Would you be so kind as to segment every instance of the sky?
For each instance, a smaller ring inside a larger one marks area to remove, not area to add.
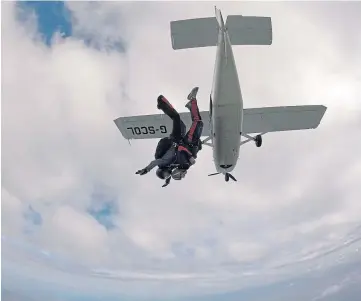
[[[1,189],[2,299],[6,301],[125,300],[243,300],[268,301],[305,300],[348,301],[359,300],[361,275],[361,138],[361,31],[361,2],[251,2],[2,2],[1,22],[2,28],[2,114],[2,185]],[[211,148],[204,147],[191,171],[185,179],[164,189],[153,172],[140,178],[135,171],[146,166],[152,160],[157,140],[132,141],[130,146],[112,121],[121,116],[158,113],[155,100],[159,94],[165,95],[179,111],[185,111],[186,96],[194,86],[199,86],[198,101],[201,110],[207,110],[213,75],[215,47],[175,51],[171,47],[169,22],[173,20],[213,16],[216,4],[224,15],[239,14],[272,17],[273,41],[271,46],[233,47],[245,107],[321,104],[328,108],[319,127],[315,130],[266,134],[261,149],[249,143],[241,148],[239,162],[233,174],[239,181],[225,183],[222,177],[206,177],[214,171]]]

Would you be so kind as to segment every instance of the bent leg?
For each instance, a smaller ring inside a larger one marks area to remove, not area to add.
[[[181,119],[179,114],[169,102],[163,95],[160,95],[157,100],[157,108],[161,110],[168,116],[172,119],[173,123],[173,127],[172,132],[170,136],[173,139],[177,142],[181,139],[182,135],[182,132],[185,126]]]
[[[193,99],[189,101],[186,105],[186,106],[189,110],[191,114],[191,117],[192,121],[198,120],[202,120],[200,115],[198,106],[196,97],[195,99],[194,97]]]
[[[173,118],[173,128],[170,136],[174,141],[178,143],[181,140],[182,136],[182,122],[180,118],[179,114]]]
[[[202,134],[203,128],[203,122],[200,115],[199,110],[197,103],[197,100],[194,98],[188,103],[186,107],[190,110],[192,122],[192,124],[190,128],[185,137],[186,142],[192,144],[198,144],[198,140],[199,140]]]
[[[198,145],[198,141],[199,141],[202,134],[203,128],[203,121],[201,120],[196,120],[198,121],[193,121],[192,124],[191,128],[190,128],[185,137],[185,142],[189,144],[196,145]]]
[[[202,135],[203,127],[203,122],[200,115],[198,106],[196,98],[194,97],[188,102],[186,106],[190,111],[192,120],[192,124],[188,132],[185,137],[185,141],[189,146],[192,152],[192,155],[196,158],[197,158],[197,154],[200,149],[202,148],[200,139]]]

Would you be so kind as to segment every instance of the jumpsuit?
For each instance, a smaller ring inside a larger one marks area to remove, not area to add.
[[[200,140],[203,128],[203,122],[200,115],[196,99],[192,99],[187,107],[190,111],[191,114],[192,124],[188,132],[184,135],[186,127],[181,119],[179,114],[162,94],[158,98],[158,108],[162,110],[165,114],[171,118],[173,122],[173,127],[172,132],[169,137],[172,142],[172,144],[162,157],[152,161],[146,168],[149,171],[157,166],[162,169],[167,169],[172,164],[179,164],[179,168],[184,169],[189,169],[190,165],[189,158],[196,155],[201,145]]]

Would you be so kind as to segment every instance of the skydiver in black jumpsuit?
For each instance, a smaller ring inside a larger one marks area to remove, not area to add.
[[[190,166],[194,164],[198,152],[202,147],[200,139],[203,128],[203,122],[199,113],[196,96],[199,88],[195,86],[190,93],[187,98],[189,100],[185,107],[189,109],[191,114],[192,124],[190,128],[186,134],[184,134],[186,128],[178,113],[163,95],[160,95],[157,100],[157,108],[161,110],[173,120],[173,130],[169,137],[162,138],[158,143],[155,154],[155,159],[145,168],[137,171],[136,174],[144,175],[154,168],[156,166],[158,166],[156,173],[159,178],[166,181],[163,187],[167,186],[172,178],[176,180],[183,179]]]

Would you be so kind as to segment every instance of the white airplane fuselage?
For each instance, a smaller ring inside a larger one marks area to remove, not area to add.
[[[230,40],[227,32],[223,29],[219,29],[218,43],[211,98],[210,111],[211,117],[211,133],[213,148],[213,154],[214,162],[217,172],[225,174],[232,171],[235,167],[238,161],[241,138],[243,119],[243,102],[239,80]]]

